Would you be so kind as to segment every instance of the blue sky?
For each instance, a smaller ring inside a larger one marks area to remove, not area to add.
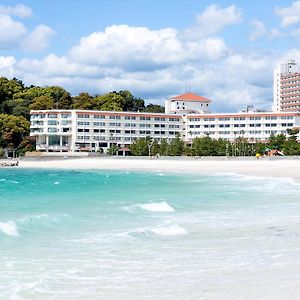
[[[2,0],[0,6],[0,76],[17,77],[23,80],[26,84],[47,85],[61,85],[73,94],[85,91],[95,94],[103,93],[113,90],[129,89],[137,96],[155,103],[161,103],[167,97],[185,92],[189,89],[214,100],[213,111],[234,111],[248,104],[253,104],[262,108],[270,108],[272,99],[272,70],[275,64],[289,58],[295,59],[300,62],[300,0],[227,1],[185,0],[84,0],[29,0],[25,1]]]

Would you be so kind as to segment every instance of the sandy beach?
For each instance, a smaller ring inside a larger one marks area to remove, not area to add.
[[[233,173],[242,175],[281,178],[291,178],[300,183],[300,159],[270,159],[266,158],[258,159],[199,159],[192,158],[182,159],[152,159],[146,158],[142,159],[132,158],[89,158],[73,159],[69,158],[62,160],[22,160],[20,163],[20,168],[71,169],[112,170],[125,170],[146,171],[169,172],[195,173],[200,174],[226,174]]]

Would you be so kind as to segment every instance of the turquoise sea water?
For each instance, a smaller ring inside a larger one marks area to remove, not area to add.
[[[299,299],[300,284],[300,186],[291,180],[271,179],[229,175],[207,176],[180,174],[104,171],[70,171],[1,169],[0,177],[0,299],[193,299]]]

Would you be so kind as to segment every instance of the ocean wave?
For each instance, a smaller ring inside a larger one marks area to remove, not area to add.
[[[10,236],[19,236],[18,229],[17,225],[13,221],[10,221],[6,222],[0,222],[0,231],[1,231],[6,234]]]
[[[166,202],[164,201],[162,202],[145,203],[137,204],[130,206],[123,207],[124,210],[131,213],[135,212],[138,209],[151,212],[175,212],[175,209]]]
[[[180,225],[176,223],[171,223],[173,224],[170,224],[159,226],[148,228],[139,228],[135,230],[128,232],[127,235],[132,236],[140,235],[151,236],[157,235],[158,236],[175,236],[187,234],[188,232],[185,228]]]
[[[174,236],[186,234],[189,232],[183,227],[178,224],[169,224],[171,225],[156,227],[151,229],[151,232],[158,235],[165,236]]]

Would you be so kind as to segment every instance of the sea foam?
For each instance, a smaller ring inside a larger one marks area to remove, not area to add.
[[[0,231],[1,231],[6,234],[12,236],[19,236],[17,225],[12,221],[7,221],[9,222],[0,222]]]
[[[155,234],[163,236],[173,236],[187,234],[188,232],[186,229],[178,224],[169,224],[169,225],[152,228],[150,231]]]
[[[134,205],[130,206],[123,207],[124,210],[131,213],[139,209],[146,211],[153,212],[173,212],[176,210],[166,202],[164,201],[162,202],[144,203]]]

